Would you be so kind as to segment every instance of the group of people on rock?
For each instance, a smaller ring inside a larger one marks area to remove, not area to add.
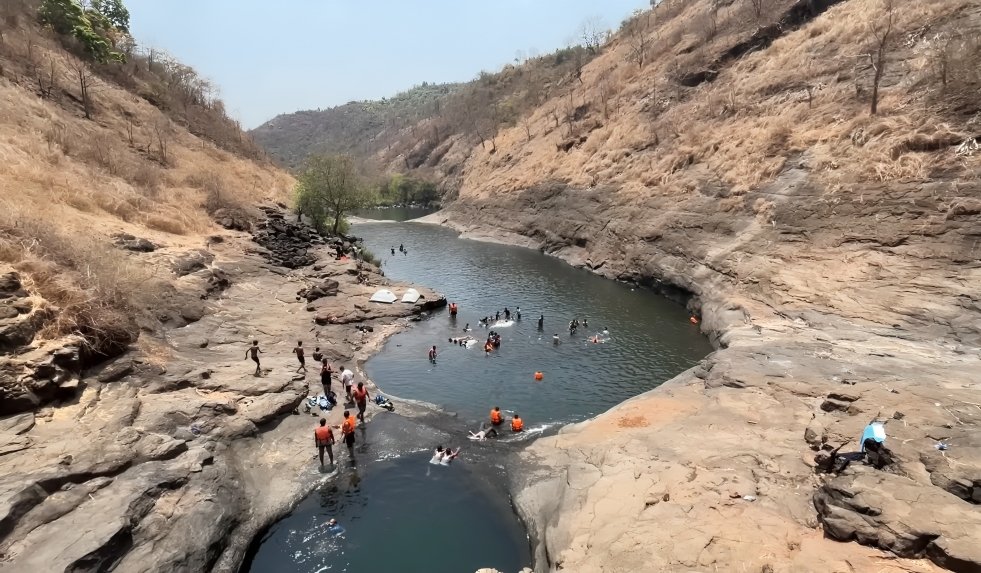
[[[355,373],[341,364],[336,374],[345,393],[346,406],[357,406],[357,415],[348,410],[343,411],[342,424],[331,427],[327,425],[327,420],[323,417],[315,430],[315,442],[322,467],[324,462],[324,453],[328,455],[331,465],[334,463],[333,445],[335,444],[334,429],[339,430],[342,439],[352,456],[354,455],[355,432],[359,419],[362,424],[366,423],[365,416],[368,401],[371,397],[363,381],[354,384]],[[323,353],[319,347],[315,347],[311,355],[312,359],[320,365],[320,379],[327,405],[324,409],[330,409],[337,405],[338,398],[332,387],[332,378],[335,372],[327,357]],[[262,352],[258,341],[254,340],[246,352],[246,359],[251,358],[256,364],[255,376],[261,376],[261,363],[259,357]],[[297,341],[297,345],[292,350],[298,361],[296,372],[307,373],[306,354],[302,341]],[[388,406],[380,403],[384,408]]]

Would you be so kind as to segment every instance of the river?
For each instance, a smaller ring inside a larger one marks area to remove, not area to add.
[[[644,289],[604,279],[532,250],[460,239],[454,231],[430,225],[391,221],[423,212],[389,209],[360,215],[390,221],[355,225],[353,231],[381,261],[384,272],[391,278],[432,287],[460,306],[455,319],[444,309],[393,338],[365,366],[366,374],[385,392],[397,398],[425,401],[441,406],[447,414],[425,424],[389,415],[374,418],[362,436],[359,467],[345,467],[265,534],[245,571],[344,571],[457,572],[492,566],[509,573],[531,563],[527,538],[508,504],[501,462],[522,443],[559,426],[591,417],[682,372],[713,350],[680,305]],[[522,416],[527,432],[480,444],[465,440],[466,430],[485,420],[492,405]],[[451,468],[427,464],[430,449],[440,442],[466,448]],[[511,324],[482,328],[477,321],[506,307],[522,317]],[[349,529],[343,538],[327,537],[321,527],[332,516]],[[501,347],[485,354],[482,344],[492,329],[501,335]],[[479,342],[468,348],[447,341],[460,336],[474,336]],[[574,317],[589,323],[571,334],[567,325]],[[435,365],[427,359],[427,349],[436,344],[438,355]]]

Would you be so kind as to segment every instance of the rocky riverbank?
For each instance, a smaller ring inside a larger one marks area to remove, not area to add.
[[[731,208],[719,209],[719,191],[711,183],[684,198],[656,197],[635,201],[604,188],[574,189],[556,182],[508,193],[464,189],[455,204],[425,221],[453,226],[467,237],[531,246],[602,275],[693,295],[690,306],[719,348],[698,367],[595,418],[533,443],[521,456],[525,469],[513,473],[516,504],[536,539],[536,571],[675,571],[708,570],[779,571],[981,571],[981,398],[981,306],[980,285],[981,191],[975,184],[913,183],[874,189],[874,203],[859,195],[826,200],[824,180],[810,171],[806,156],[770,185],[728,200]],[[856,460],[836,476],[817,471],[836,447],[856,453],[863,428],[873,420],[884,422],[894,462],[879,470]]]
[[[4,378],[5,408],[14,411],[5,394],[21,392],[16,414],[0,419],[0,571],[110,570],[119,571],[236,571],[251,538],[327,476],[318,469],[309,435],[315,419],[301,409],[307,394],[321,392],[318,372],[308,359],[309,374],[298,373],[291,349],[301,339],[309,354],[318,345],[336,366],[357,367],[391,334],[415,315],[446,303],[439,294],[420,288],[423,297],[418,304],[375,305],[367,299],[382,284],[400,293],[408,285],[393,285],[373,267],[331,257],[303,226],[285,222],[285,215],[271,207],[256,229],[266,247],[257,247],[248,233],[232,231],[208,239],[200,248],[159,245],[132,253],[157,268],[175,268],[178,290],[188,310],[173,314],[180,323],[157,338],[144,334],[139,344],[111,363],[81,372],[75,353],[32,343],[32,333],[24,334]],[[6,320],[24,324],[37,309],[48,309],[41,301],[26,301],[14,275],[4,275],[3,289],[12,310]],[[261,343],[262,374],[254,377],[254,363],[245,360],[246,347],[253,338]],[[339,424],[339,407],[327,417]]]

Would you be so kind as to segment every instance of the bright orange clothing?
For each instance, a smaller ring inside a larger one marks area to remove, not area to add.
[[[491,410],[490,415],[490,419],[492,424],[497,425],[501,424],[503,422],[503,418],[499,410]]]
[[[366,401],[368,394],[366,387],[361,389],[355,389],[353,394],[357,402],[361,403]]]
[[[518,432],[523,431],[523,421],[519,418],[513,418],[511,424],[511,428],[513,432]]]
[[[349,416],[343,421],[341,430],[345,435],[353,433],[355,430],[356,425],[356,421],[353,416]]]
[[[327,426],[320,426],[315,429],[315,438],[318,445],[329,445],[334,443],[334,438],[332,430]]]

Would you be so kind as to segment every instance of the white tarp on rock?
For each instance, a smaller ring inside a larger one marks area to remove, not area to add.
[[[386,289],[381,289],[372,295],[370,299],[371,302],[377,302],[391,304],[397,301],[398,297],[391,291]]]
[[[401,300],[406,303],[414,303],[418,301],[421,297],[420,293],[415,288],[411,288],[406,291]]]

